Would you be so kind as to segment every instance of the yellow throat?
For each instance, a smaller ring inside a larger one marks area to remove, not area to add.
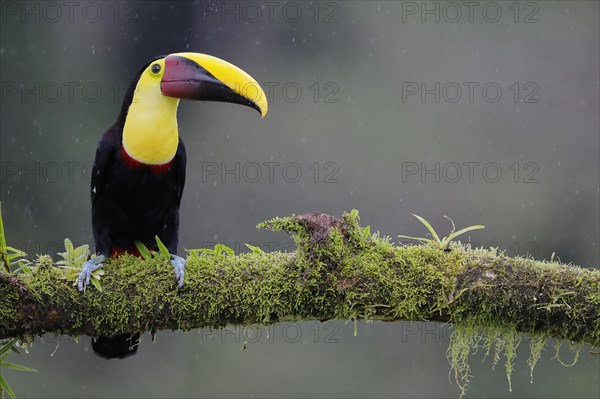
[[[179,141],[177,118],[178,99],[165,96],[161,93],[160,84],[164,67],[164,58],[150,64],[161,64],[161,73],[153,74],[150,70],[150,65],[142,73],[138,81],[131,104],[130,104],[123,131],[123,146],[128,155],[142,163],[152,165],[160,165],[170,162],[176,154]]]

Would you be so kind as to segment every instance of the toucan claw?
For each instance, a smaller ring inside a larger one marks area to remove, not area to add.
[[[82,270],[77,279],[77,283],[78,289],[81,292],[85,291],[85,287],[90,284],[90,279],[93,272],[98,269],[104,266],[103,262],[107,259],[104,255],[100,255],[85,262],[82,266]]]
[[[171,262],[175,271],[175,276],[178,283],[178,287],[182,287],[184,283],[185,272],[186,260],[183,258],[179,256],[175,255],[171,255]]]

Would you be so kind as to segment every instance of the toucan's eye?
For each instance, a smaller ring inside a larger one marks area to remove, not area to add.
[[[154,74],[158,74],[161,70],[161,66],[158,64],[153,64],[151,68],[151,72]]]

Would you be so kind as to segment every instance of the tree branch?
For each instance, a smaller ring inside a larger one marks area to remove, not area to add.
[[[294,320],[364,319],[371,320],[423,320],[458,323],[546,336],[598,346],[600,342],[600,271],[555,263],[508,257],[493,250],[473,249],[457,244],[444,251],[430,245],[396,246],[360,227],[356,213],[345,214],[342,221],[323,214],[314,213],[272,220],[261,226],[294,233],[298,249],[292,253],[273,252],[233,255],[192,252],[187,260],[186,283],[182,289],[177,289],[172,269],[160,254],[149,260],[124,255],[107,263],[101,282],[102,292],[91,286],[83,293],[78,292],[64,270],[54,266],[48,256],[37,259],[37,269],[31,274],[0,274],[0,339],[14,337],[29,339],[44,333],[93,336],[172,329],[186,330],[203,327],[222,327],[228,324],[266,324]]]

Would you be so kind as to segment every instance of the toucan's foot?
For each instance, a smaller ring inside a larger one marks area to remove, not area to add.
[[[175,272],[175,276],[179,287],[182,287],[184,283],[186,260],[183,258],[176,255],[171,255],[171,262],[174,268]]]
[[[99,268],[103,267],[103,263],[101,263],[107,259],[104,255],[100,255],[87,261],[83,264],[81,272],[77,279],[78,290],[82,292],[84,291],[86,286],[90,284],[90,279],[93,272]]]

